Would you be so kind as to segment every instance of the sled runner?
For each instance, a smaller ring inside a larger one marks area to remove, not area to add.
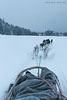
[[[19,73],[14,84],[13,85],[10,89],[6,98],[4,99],[7,100],[67,100],[62,98],[66,98],[62,95],[62,92],[59,80],[58,79],[58,78],[55,73],[51,71],[45,67],[34,66],[36,67],[31,67],[24,70]],[[38,69],[38,75],[36,76],[29,72],[29,70],[33,70],[31,69]],[[39,69],[41,69],[41,74],[39,73]],[[58,88],[59,91],[57,91],[57,86]],[[25,75],[24,74],[23,76],[24,72],[26,72]]]

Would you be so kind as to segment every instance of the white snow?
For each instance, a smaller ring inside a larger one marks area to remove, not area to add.
[[[53,71],[54,72],[55,72],[58,77],[60,81],[63,92],[64,95],[67,96],[67,91],[66,93],[67,89],[67,43],[66,45],[67,41],[67,37],[56,37],[58,36],[54,37],[53,35],[53,37],[37,36],[4,36],[0,35],[0,100],[4,100],[3,99],[5,92],[6,90],[7,92],[10,83],[14,82],[15,79],[19,72],[24,69],[30,67],[37,66],[37,62],[34,60],[32,60],[32,54],[33,48],[36,44],[40,44],[42,41],[43,40],[49,38],[49,39],[53,39],[54,41],[52,49],[49,53],[48,57],[47,58],[42,60],[41,65],[41,66],[46,67]]]

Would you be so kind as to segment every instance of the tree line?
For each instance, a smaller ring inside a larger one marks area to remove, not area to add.
[[[29,29],[27,29],[17,26],[11,25],[13,24],[8,24],[8,23],[4,21],[4,18],[3,21],[0,17],[0,34],[5,35],[25,35],[38,36],[67,36],[67,32],[61,33],[63,32],[56,32],[49,30],[48,30],[44,32],[33,32]]]

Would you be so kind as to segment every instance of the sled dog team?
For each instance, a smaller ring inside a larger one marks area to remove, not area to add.
[[[40,42],[40,44],[35,46],[33,50],[33,59],[39,57],[37,56],[42,56],[43,58],[47,57],[48,53],[50,49],[50,45],[53,43],[53,39],[49,40],[51,39],[45,39],[47,40],[43,40],[41,44]]]

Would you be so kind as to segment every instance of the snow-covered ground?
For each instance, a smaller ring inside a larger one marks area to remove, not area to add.
[[[36,44],[40,44],[41,43],[43,39],[47,39],[47,38],[52,39],[54,40],[53,47],[52,45],[52,50],[50,51],[48,56],[47,58],[42,60],[41,65],[41,66],[49,68],[51,70],[56,73],[60,81],[63,92],[64,95],[67,96],[67,91],[66,93],[67,89],[67,43],[66,45],[67,41],[67,37],[53,37],[37,36],[4,36],[0,35],[0,100],[3,100],[3,97],[6,90],[7,92],[10,83],[14,82],[15,79],[18,73],[22,70],[29,67],[37,66],[37,62],[36,61],[32,59],[32,54],[33,48]]]

